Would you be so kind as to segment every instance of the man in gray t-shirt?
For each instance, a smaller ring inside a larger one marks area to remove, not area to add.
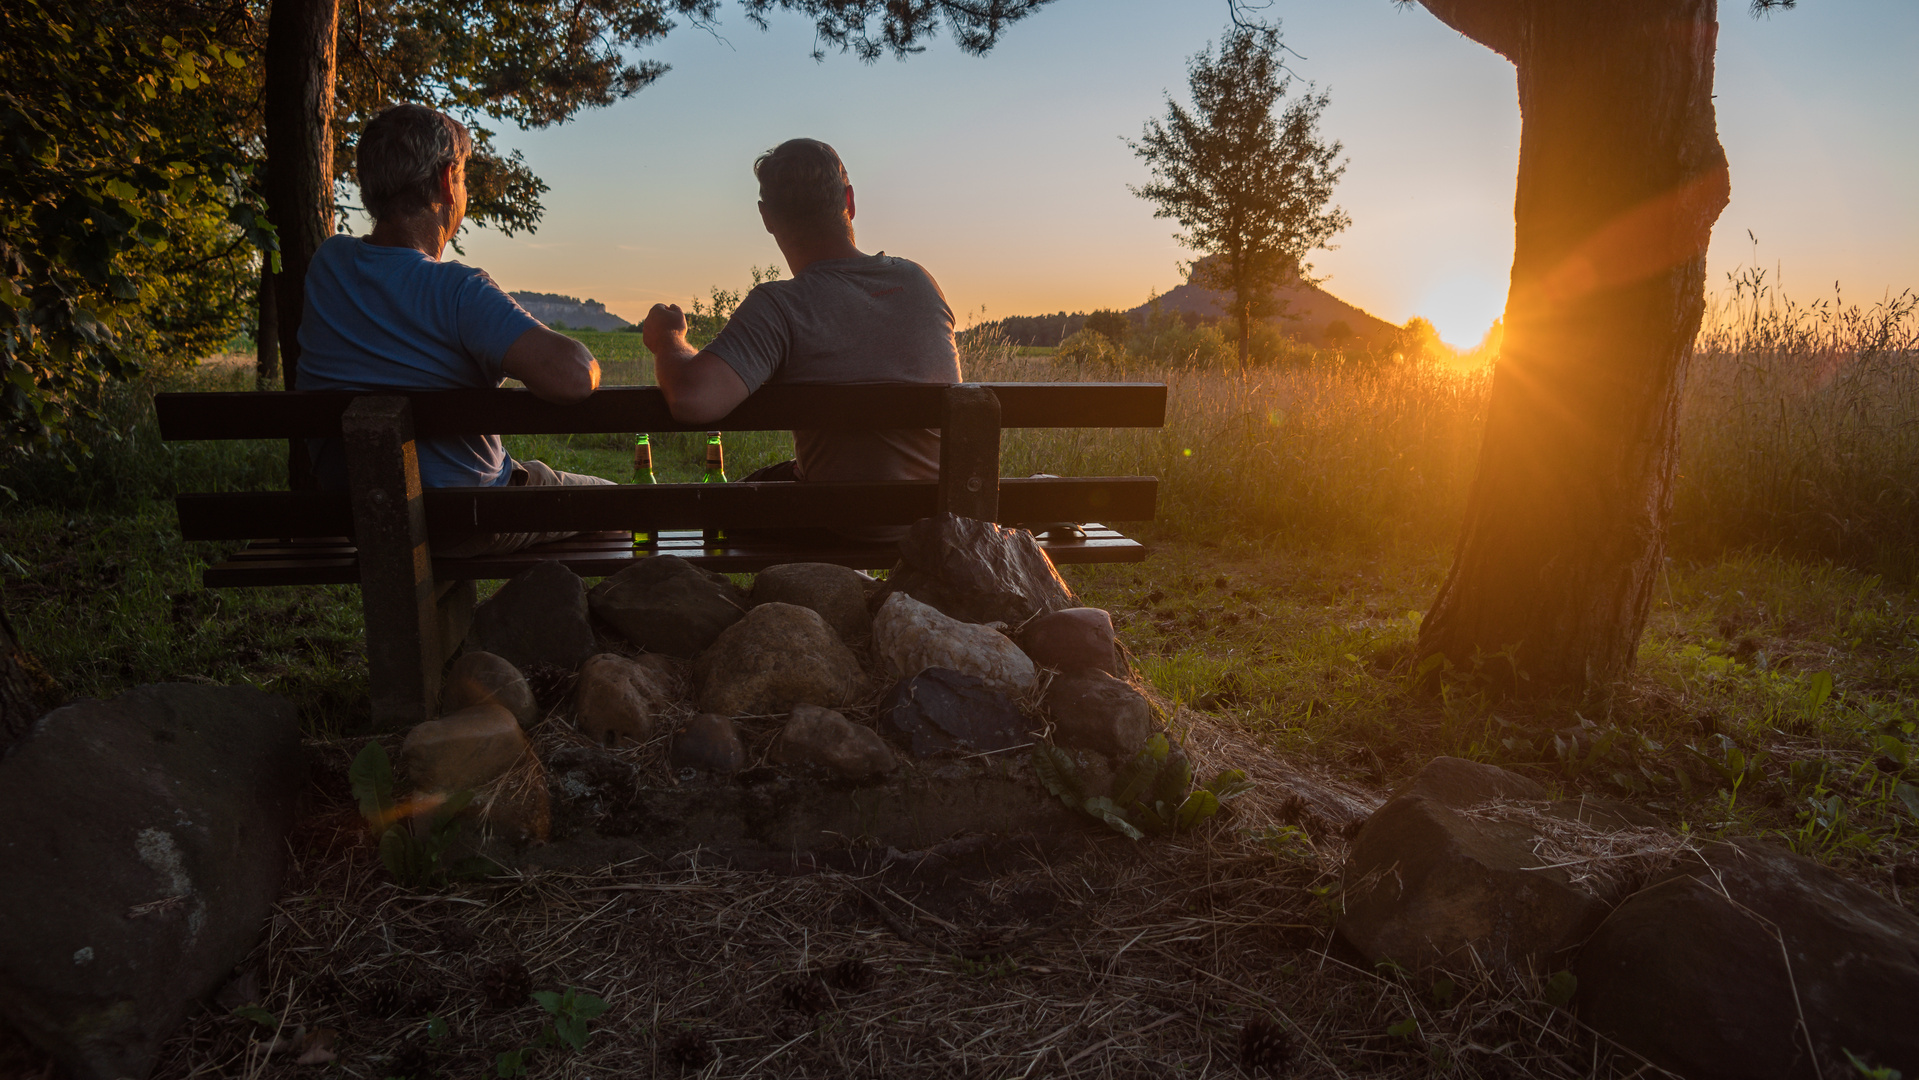
[[[656,358],[656,378],[676,419],[697,423],[718,420],[765,383],[959,383],[953,312],[932,277],[915,263],[884,254],[866,255],[854,246],[854,194],[836,151],[818,140],[794,139],[762,155],[754,164],[761,191],[760,214],[794,274],[790,280],[765,282],[748,294],[717,338],[697,353],[685,340],[686,319],[678,306],[654,305],[643,324],[644,341]],[[938,477],[939,445],[936,430],[902,429],[796,431],[793,478],[805,481],[927,480]]]

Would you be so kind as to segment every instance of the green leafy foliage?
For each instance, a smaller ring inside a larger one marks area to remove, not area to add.
[[[1543,989],[1545,1001],[1558,1008],[1564,1008],[1570,1005],[1577,990],[1579,980],[1570,970],[1561,970],[1551,974],[1546,981]]]
[[[1112,796],[1087,796],[1069,754],[1048,742],[1035,745],[1031,755],[1032,766],[1044,786],[1069,807],[1083,812],[1137,841],[1149,833],[1188,832],[1217,814],[1222,804],[1250,789],[1251,783],[1241,770],[1225,770],[1201,787],[1193,789],[1191,764],[1184,752],[1173,747],[1163,733],[1154,733],[1143,748],[1116,773]]]
[[[472,791],[459,791],[410,812],[394,800],[394,777],[388,755],[378,741],[369,741],[349,767],[349,783],[362,815],[377,839],[381,862],[397,882],[407,887],[435,886],[453,880],[484,878],[499,869],[491,860],[477,856],[448,862],[447,853],[461,826],[460,813],[474,801]]]
[[[563,993],[551,991],[535,991],[532,996],[535,1001],[551,1017],[551,1030],[557,1043],[577,1053],[584,1050],[589,1037],[588,1024],[611,1008],[608,1003],[595,995],[583,993],[568,987]]]

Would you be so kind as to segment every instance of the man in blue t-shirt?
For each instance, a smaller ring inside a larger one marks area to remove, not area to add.
[[[473,140],[462,124],[425,106],[400,104],[369,122],[359,142],[356,163],[363,201],[375,227],[365,239],[340,234],[325,240],[307,270],[296,383],[299,390],[428,390],[499,387],[510,376],[544,400],[568,405],[585,399],[599,386],[600,367],[583,343],[548,329],[526,312],[481,269],[440,258],[462,224],[467,206],[465,166]],[[537,460],[515,462],[496,436],[464,436],[417,440],[420,480],[426,487],[583,484],[610,484],[609,480],[554,470]],[[454,555],[497,554],[572,534],[475,535],[436,545],[436,553]],[[315,475],[322,487],[345,487],[346,467],[340,439],[311,440]]]

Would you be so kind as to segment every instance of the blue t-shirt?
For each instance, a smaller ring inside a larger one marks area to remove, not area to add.
[[[430,390],[498,387],[504,380],[503,363],[506,350],[526,331],[541,325],[479,268],[432,258],[413,248],[376,245],[342,233],[326,239],[311,262],[306,278],[296,388],[302,390]],[[417,453],[422,484],[427,487],[494,486],[509,482],[514,465],[498,437],[477,435],[418,440]],[[324,488],[346,486],[345,460],[339,439],[310,440],[316,478]]]

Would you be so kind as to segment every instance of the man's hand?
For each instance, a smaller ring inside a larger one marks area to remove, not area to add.
[[[657,356],[665,351],[685,349],[691,355],[690,347],[685,342],[687,324],[683,311],[676,305],[655,304],[644,319],[642,326],[643,341],[647,348]]]
[[[725,417],[749,395],[745,383],[729,364],[711,351],[695,351],[685,338],[686,320],[679,306],[655,304],[642,324],[643,341],[655,358],[655,376],[674,418],[686,423],[706,423]]]

